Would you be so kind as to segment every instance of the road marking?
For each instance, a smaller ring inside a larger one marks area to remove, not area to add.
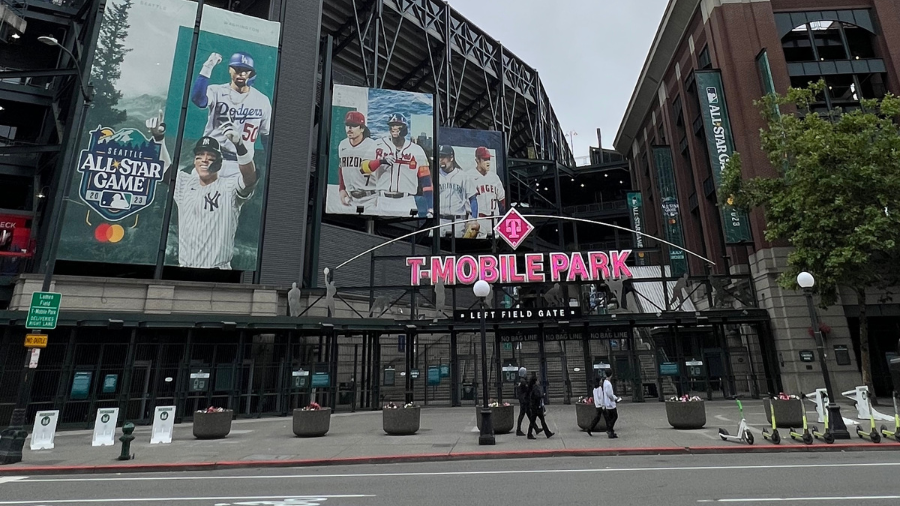
[[[289,501],[287,500],[303,501],[315,500],[368,498],[377,497],[373,495],[323,495],[301,496],[258,496],[236,497],[174,497],[152,498],[124,498],[43,500],[11,501],[0,501],[0,505],[41,504],[63,504],[108,503],[154,502],[193,501],[223,501],[270,500]]]
[[[13,482],[26,479],[28,477],[26,476],[9,476],[7,477],[0,477],[0,484]]]
[[[781,498],[737,498],[706,500],[698,500],[699,503],[753,503],[776,502],[788,502],[792,503],[796,502],[825,501],[854,501],[877,500],[900,499],[900,496],[851,496],[843,497],[835,496],[833,497],[803,497]]]
[[[505,470],[438,472],[405,472],[338,474],[301,474],[250,476],[246,475],[234,476],[214,476],[202,475],[180,476],[144,476],[136,477],[124,476],[104,478],[31,478],[14,483],[36,483],[85,482],[142,481],[192,480],[239,480],[294,479],[399,477],[406,476],[450,476],[538,474],[545,473],[552,474],[614,472],[659,472],[682,471],[737,471],[767,469],[797,469],[875,467],[899,467],[900,462],[872,463],[863,463],[758,465],[730,466],[696,466],[674,467],[616,468],[585,469]]]

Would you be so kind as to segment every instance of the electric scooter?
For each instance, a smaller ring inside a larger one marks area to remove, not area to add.
[[[811,432],[815,439],[819,439],[823,441],[828,444],[833,444],[835,440],[831,427],[829,420],[829,413],[826,407],[824,410],[824,432],[819,432],[818,427],[814,425],[811,428]],[[802,398],[806,399],[805,394]]]
[[[754,437],[748,426],[743,413],[742,404],[740,400],[736,400],[738,406],[741,414],[741,420],[736,435],[730,435],[726,429],[719,428],[719,434],[723,441],[745,442],[750,445],[753,445],[754,441]]]
[[[881,435],[876,429],[874,417],[872,413],[871,404],[867,395],[866,399],[869,409],[870,431],[866,432],[861,429],[859,425],[857,425],[856,430],[858,437],[872,441],[874,443],[880,443],[881,439]]]
[[[881,433],[883,437],[888,438],[892,438],[896,440],[900,441],[900,412],[898,412],[898,406],[897,399],[899,394],[895,390],[893,397],[893,402],[895,413],[895,426],[894,430],[887,430],[886,426],[884,425],[881,426]]]
[[[809,445],[813,443],[813,437],[808,428],[806,412],[805,408],[801,401],[802,425],[802,432],[798,432],[791,428],[789,434],[792,439],[802,441],[804,444]]]
[[[778,445],[781,441],[781,438],[776,426],[776,421],[774,405],[770,407],[771,415],[771,434],[768,430],[768,428],[762,428],[762,435],[764,439],[769,440],[774,444]]]

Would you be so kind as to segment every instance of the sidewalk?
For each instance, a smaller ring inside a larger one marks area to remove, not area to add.
[[[387,436],[382,429],[381,411],[332,414],[330,433],[320,438],[297,438],[292,433],[290,417],[234,420],[230,436],[220,440],[198,440],[193,437],[191,423],[175,425],[173,443],[149,445],[151,427],[138,426],[132,448],[136,459],[126,462],[116,461],[122,446],[91,447],[91,431],[70,431],[57,433],[53,450],[31,451],[27,440],[22,463],[0,467],[0,475],[77,472],[124,471],[166,471],[278,466],[282,467],[387,462],[405,462],[470,459],[539,457],[589,455],[688,454],[692,453],[874,450],[900,450],[900,443],[888,439],[876,444],[857,438],[853,426],[848,427],[854,438],[827,445],[817,440],[811,447],[790,440],[786,430],[782,431],[783,442],[778,447],[763,439],[760,430],[767,426],[762,400],[743,400],[745,415],[756,440],[754,445],[722,441],[718,435],[719,426],[735,434],[740,416],[734,401],[719,400],[706,403],[707,425],[701,430],[674,430],[667,422],[664,404],[653,401],[635,404],[624,402],[619,406],[618,439],[608,439],[603,432],[590,437],[576,426],[575,405],[548,405],[547,421],[555,435],[550,439],[540,435],[536,441],[510,434],[496,436],[496,446],[479,446],[474,407],[422,408],[420,430],[414,436]],[[844,417],[854,418],[857,412],[848,406],[841,406]],[[816,413],[808,403],[810,425],[815,425]]]

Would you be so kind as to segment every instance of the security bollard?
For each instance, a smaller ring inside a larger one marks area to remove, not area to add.
[[[130,454],[130,448],[131,442],[136,438],[132,434],[135,428],[132,422],[127,422],[122,426],[123,434],[119,439],[122,443],[122,449],[118,460],[131,460],[135,456]]]

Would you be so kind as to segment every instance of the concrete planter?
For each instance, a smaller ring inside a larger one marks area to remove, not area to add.
[[[213,439],[224,438],[230,433],[233,416],[233,411],[227,410],[228,411],[210,413],[202,412],[194,413],[193,420],[193,435],[199,439]]]
[[[665,401],[668,422],[671,426],[677,429],[701,429],[706,423],[705,401],[699,401],[685,402],[677,401]]]
[[[764,407],[768,426],[771,427],[771,418],[773,406],[776,420],[776,427],[781,428],[798,428],[802,427],[802,400],[798,399],[783,400],[773,399],[764,399]]]
[[[587,431],[596,415],[597,410],[593,404],[587,404],[577,403],[575,406],[577,425],[583,431]],[[605,417],[601,416],[600,420],[594,430],[601,432],[605,432],[607,428]]]
[[[511,432],[514,426],[515,418],[515,410],[514,406],[500,406],[491,408],[493,430],[494,434],[505,434]],[[476,426],[481,431],[481,415],[482,407],[478,405],[475,409],[476,417]]]
[[[420,407],[402,408],[392,409],[383,409],[383,429],[387,434],[394,435],[411,435],[416,433],[420,427]]]
[[[293,415],[292,428],[295,435],[299,437],[318,437],[323,436],[330,430],[330,422],[331,408],[322,408],[318,410],[311,410],[293,409]]]

